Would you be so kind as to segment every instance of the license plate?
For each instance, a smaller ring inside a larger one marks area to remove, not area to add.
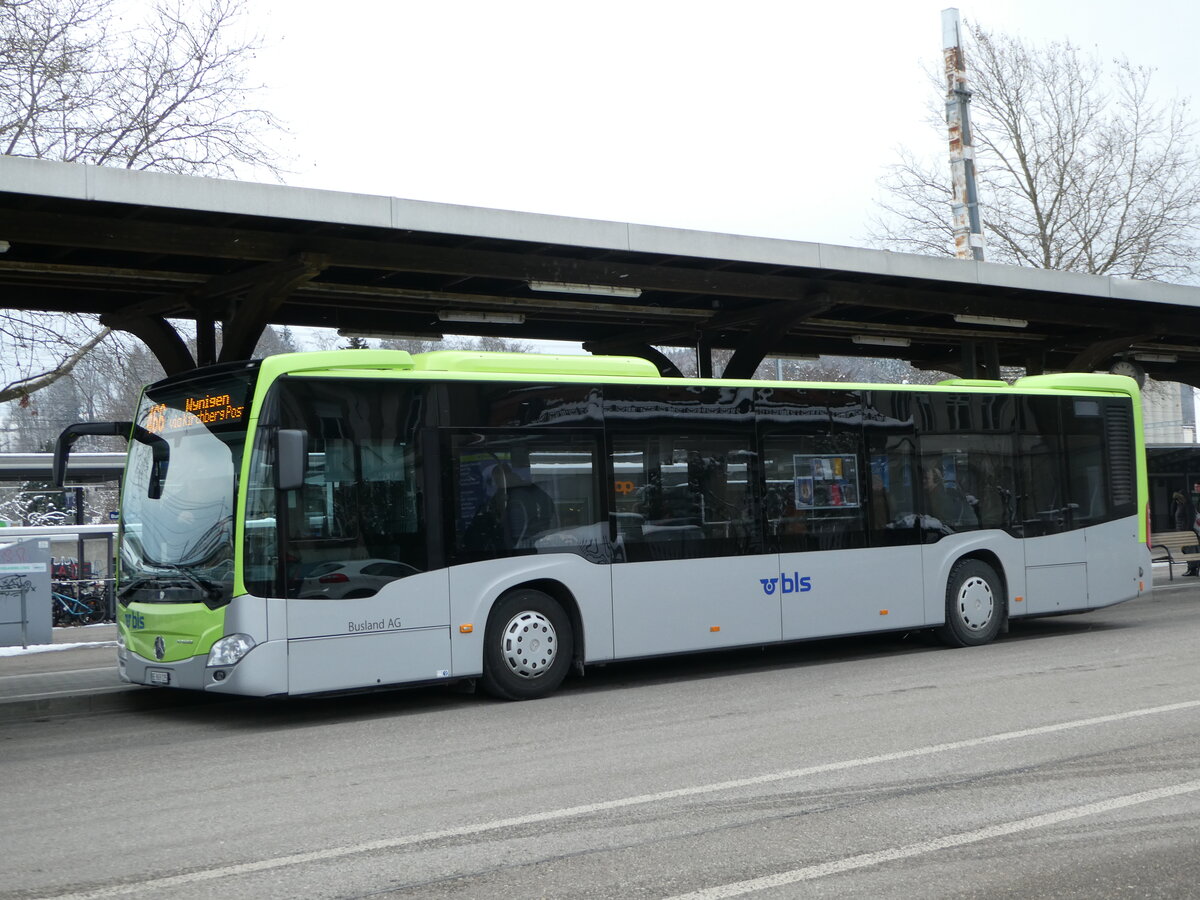
[[[149,683],[153,685],[170,685],[170,672],[165,670],[149,670]]]

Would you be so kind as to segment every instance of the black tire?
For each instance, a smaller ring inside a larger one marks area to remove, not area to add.
[[[97,595],[85,595],[82,602],[86,603],[86,609],[81,611],[80,618],[84,624],[98,624],[104,621],[106,616],[106,612],[104,598]]]
[[[571,664],[573,652],[573,636],[569,618],[556,600],[541,591],[520,588],[505,595],[492,608],[485,631],[482,687],[494,697],[510,700],[531,699],[549,694],[561,684]]]
[[[1001,580],[992,566],[978,559],[959,560],[952,568],[947,583],[945,624],[937,630],[937,635],[945,644],[955,647],[977,646],[991,642],[999,633],[1004,618],[1005,600]]]

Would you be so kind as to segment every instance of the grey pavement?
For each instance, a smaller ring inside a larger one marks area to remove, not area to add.
[[[0,724],[53,717],[142,710],[155,707],[177,707],[215,701],[229,702],[229,698],[216,698],[200,693],[151,688],[125,684],[119,680],[116,663],[116,624],[108,624],[52,629],[53,644],[32,647],[14,655],[0,655]],[[1,653],[18,648],[0,648]]]
[[[0,656],[0,722],[120,708],[119,698],[136,688],[120,682],[116,667],[116,624],[104,624],[80,627],[53,628],[53,650],[46,646],[32,646],[28,652]]]
[[[189,696],[195,700],[209,699],[200,694],[124,684],[118,677],[116,663],[116,624],[53,629],[53,644],[14,655],[0,655],[0,724],[52,716],[90,714],[141,709],[157,705],[187,705]],[[1178,566],[1172,581],[1164,564],[1155,564],[1153,574],[1155,590],[1194,590],[1200,587],[1200,579],[1182,576],[1183,567]]]

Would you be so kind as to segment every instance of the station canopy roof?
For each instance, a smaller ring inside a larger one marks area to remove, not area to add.
[[[247,357],[265,324],[326,327],[359,334],[428,337],[449,333],[493,335],[527,341],[576,340],[593,352],[654,356],[653,346],[695,346],[736,351],[722,374],[747,377],[764,356],[884,356],[974,377],[1003,364],[1039,371],[1108,369],[1117,359],[1135,360],[1154,377],[1200,385],[1200,288],[819,244],[443,204],[0,156],[0,306],[11,309],[90,313],[145,340],[170,372],[217,360]],[[196,319],[199,345],[193,355],[169,322]]]

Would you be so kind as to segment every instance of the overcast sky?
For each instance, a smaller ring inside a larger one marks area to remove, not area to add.
[[[253,23],[265,42],[254,76],[270,85],[263,102],[289,127],[290,184],[470,205],[863,246],[880,178],[901,144],[921,152],[944,153],[945,137],[925,124],[929,102],[942,100],[924,76],[924,67],[941,65],[941,3],[930,0],[861,0],[857,3],[676,0],[511,0],[507,2],[250,0]],[[1057,0],[989,0],[957,5],[963,18],[1037,42],[1067,39],[1106,58],[1122,56],[1157,68],[1158,96],[1200,96],[1200,71],[1194,47],[1200,28],[1200,4],[1181,0],[1095,0],[1087,4]]]

